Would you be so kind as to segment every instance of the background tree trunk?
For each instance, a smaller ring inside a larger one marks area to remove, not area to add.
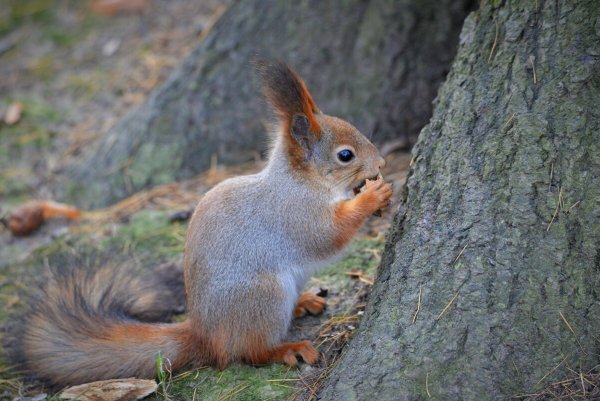
[[[253,0],[234,3],[207,37],[180,66],[163,86],[154,92],[142,106],[128,115],[97,143],[91,146],[84,162],[71,168],[66,180],[59,182],[65,188],[63,198],[76,201],[80,206],[105,205],[146,187],[192,176],[207,168],[213,155],[222,163],[230,164],[249,160],[266,145],[265,124],[267,113],[250,60],[256,56],[282,59],[294,67],[305,79],[319,106],[328,114],[338,115],[351,121],[363,132],[379,143],[390,138],[403,138],[405,146],[410,146],[431,115],[431,103],[450,66],[464,19],[474,0],[431,0],[421,1],[355,0],[328,2],[307,0],[291,2]]]
[[[432,121],[420,134],[404,200],[388,241],[380,272],[359,331],[333,372],[320,398],[324,400],[361,399],[368,400],[503,400],[538,389],[570,372],[566,368],[584,372],[599,364],[600,309],[600,2],[594,0],[564,1],[507,1],[482,1],[482,9],[469,15],[462,32],[458,54],[446,83],[442,86]]]

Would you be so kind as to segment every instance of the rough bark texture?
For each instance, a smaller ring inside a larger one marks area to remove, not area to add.
[[[181,65],[161,88],[157,89],[143,105],[128,115],[91,149],[85,162],[69,172],[71,182],[64,192],[64,198],[75,200],[82,206],[105,205],[143,188],[177,179],[187,178],[207,168],[213,154],[224,164],[247,161],[266,146],[265,123],[268,119],[260,88],[250,62],[252,58],[261,57],[282,59],[294,67],[305,79],[319,106],[327,113],[346,118],[377,142],[392,138],[405,138],[407,147],[414,142],[419,131],[427,122],[431,114],[431,103],[448,70],[454,55],[462,22],[472,4],[472,0],[430,0],[415,2],[411,0],[350,0],[330,2],[305,0],[292,2],[253,0],[234,3],[208,36]]]
[[[414,151],[414,163],[403,203],[391,232],[378,278],[359,331],[333,372],[320,398],[324,400],[376,399],[381,400],[504,400],[536,390],[571,373],[567,370],[587,371],[600,363],[600,2],[594,0],[564,1],[508,1],[486,2],[465,21],[455,62],[440,92],[431,122],[421,133]]]

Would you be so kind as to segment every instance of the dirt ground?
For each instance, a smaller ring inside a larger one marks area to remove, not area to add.
[[[93,10],[92,2],[76,0],[8,0],[0,10],[0,130],[0,214],[4,214],[24,201],[35,198],[53,198],[52,187],[54,176],[76,159],[84,147],[103,134],[129,110],[143,102],[147,94],[167,79],[170,71],[203,38],[227,7],[229,1],[135,0],[142,5],[139,9],[108,16]],[[26,310],[28,294],[46,267],[90,259],[102,261],[117,259],[124,269],[180,268],[186,224],[174,218],[175,214],[189,211],[203,193],[226,177],[253,172],[261,168],[261,162],[228,168],[218,166],[186,182],[169,184],[143,192],[107,209],[89,212],[82,221],[72,225],[60,220],[49,222],[31,237],[16,238],[0,228],[0,325],[6,326],[14,315]],[[297,370],[279,366],[261,367],[235,366],[220,372],[209,369],[175,372],[160,383],[159,392],[150,399],[254,400],[259,399],[314,399],[317,388],[358,325],[385,241],[383,234],[390,224],[408,169],[410,155],[387,149],[386,154],[387,165],[383,175],[396,187],[393,203],[383,216],[371,218],[342,260],[310,281],[308,291],[327,293],[328,309],[322,316],[303,318],[295,321],[289,338],[313,340],[323,355],[320,365],[315,368],[304,366]],[[58,399],[39,395],[39,387],[24,384],[2,355],[0,362],[0,400],[29,400]],[[16,122],[8,124],[4,116],[15,104],[22,111]]]
[[[7,0],[0,10],[0,116],[4,115],[11,103],[20,103],[23,109],[21,121],[12,126],[2,125],[0,168],[3,177],[0,181],[0,197],[30,196],[53,197],[48,187],[53,175],[66,165],[88,143],[104,133],[129,110],[144,101],[146,95],[166,79],[170,71],[195,45],[199,43],[228,5],[227,1],[206,0],[202,1],[161,0],[143,1],[144,8],[107,17],[90,11],[90,1],[70,0]]]

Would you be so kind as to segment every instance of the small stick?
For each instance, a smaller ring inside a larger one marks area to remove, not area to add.
[[[421,303],[422,287],[421,285],[419,288],[418,302],[417,307],[412,320],[412,323],[413,325],[416,321],[417,316],[420,310]]]
[[[431,395],[429,389],[428,382],[428,378],[429,374],[427,371],[426,375],[426,379],[425,383],[426,387],[426,391],[429,398],[431,398]]]
[[[459,293],[457,290],[457,292],[454,296],[448,303],[440,313],[437,317],[436,320],[439,320],[444,314],[447,310],[452,304],[458,295]]]
[[[487,61],[489,65],[490,61],[491,62],[493,55],[495,49],[498,41],[499,29],[498,19],[495,22],[495,37],[489,56]]]
[[[550,181],[548,190],[550,193],[550,191],[552,184],[553,174],[554,166],[554,162],[552,162],[551,165],[550,177]]]

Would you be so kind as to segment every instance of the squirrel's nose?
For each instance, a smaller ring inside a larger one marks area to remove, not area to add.
[[[386,165],[386,163],[385,158],[381,157],[379,159],[378,165],[380,170],[381,169]]]

